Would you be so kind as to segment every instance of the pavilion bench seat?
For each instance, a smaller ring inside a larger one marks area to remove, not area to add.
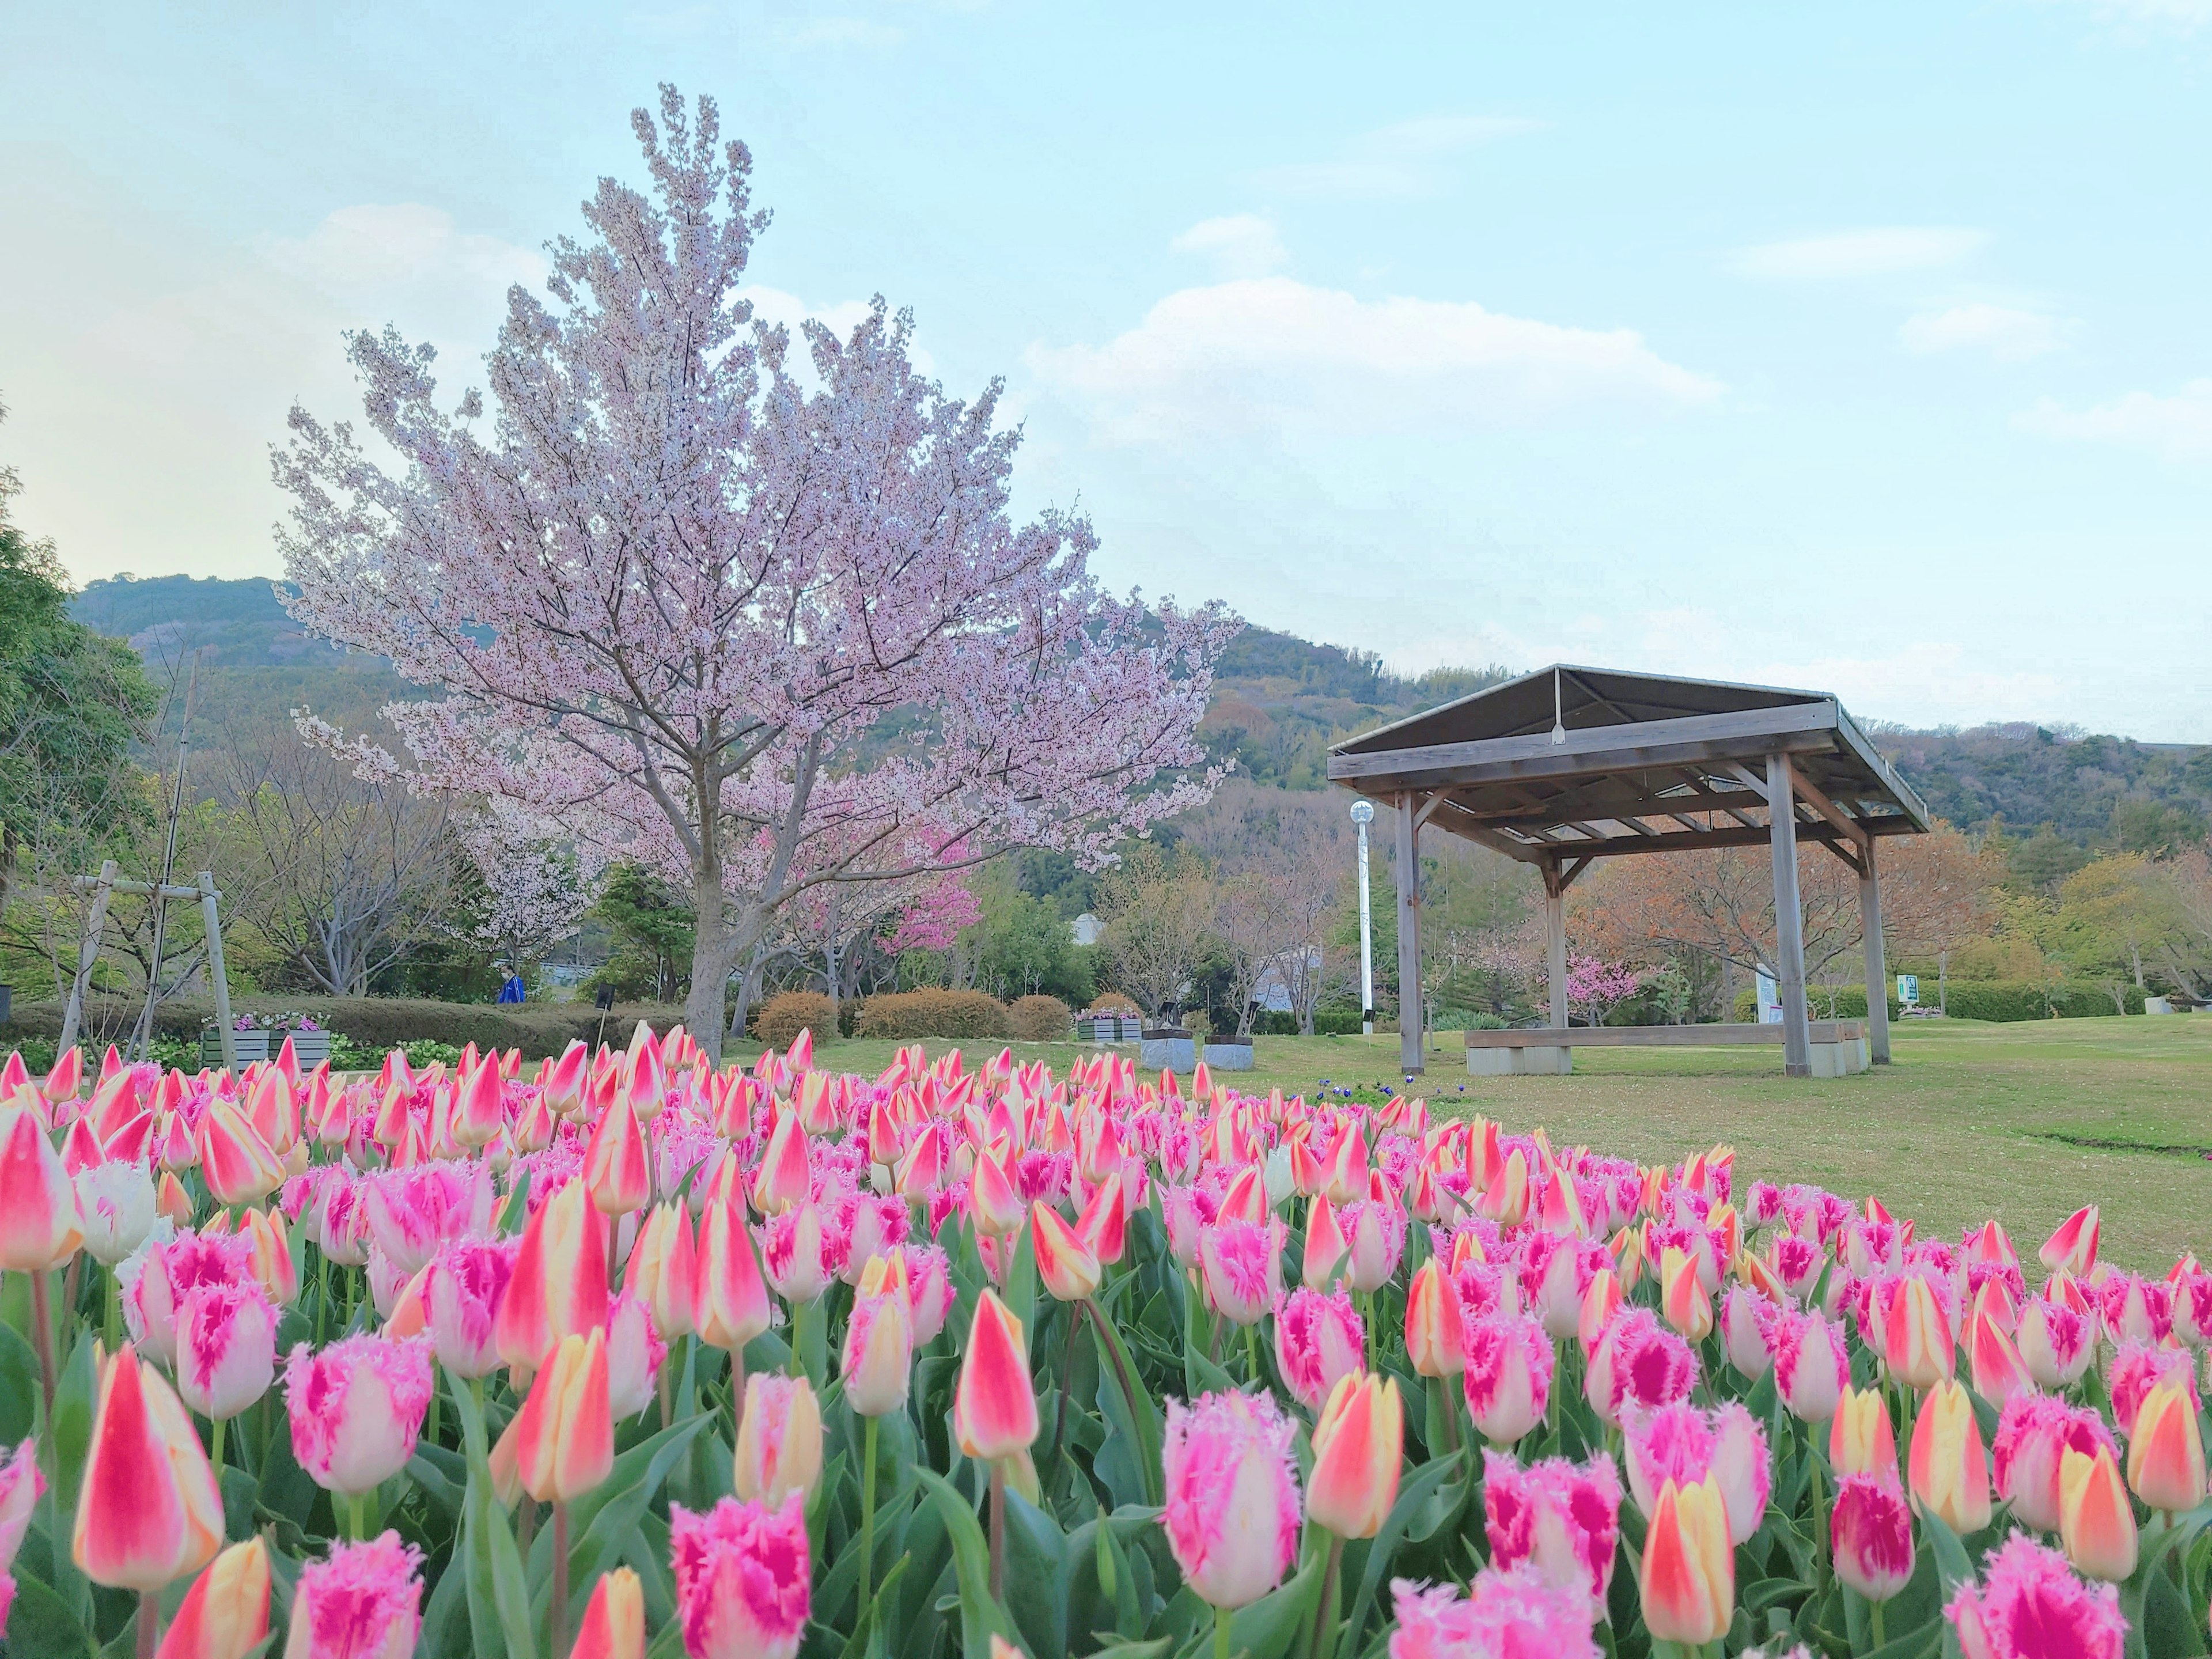
[[[1778,1046],[1784,1042],[1784,1027],[1778,1024],[1724,1023],[1686,1025],[1474,1030],[1465,1032],[1467,1069],[1477,1075],[1571,1073],[1574,1048]],[[1834,1078],[1867,1069],[1870,1060],[1867,1022],[1861,1020],[1815,1020],[1808,1023],[1812,1076]]]

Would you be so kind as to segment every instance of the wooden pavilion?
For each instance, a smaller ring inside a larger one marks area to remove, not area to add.
[[[1760,845],[1771,848],[1785,1068],[1792,1077],[1813,1074],[1797,867],[1798,842],[1817,841],[1856,871],[1864,925],[1870,1059],[1888,1064],[1889,1040],[1876,841],[1929,830],[1928,810],[1829,694],[1558,665],[1334,744],[1328,768],[1331,781],[1395,809],[1401,1057],[1407,1073],[1423,1071],[1418,855],[1420,830],[1431,824],[1539,867],[1547,896],[1551,1031],[1515,1034],[1533,1047],[1550,1036],[1565,1054],[1573,1044],[1568,1016],[1564,894],[1596,858]]]

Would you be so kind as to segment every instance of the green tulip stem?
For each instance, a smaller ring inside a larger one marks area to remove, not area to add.
[[[1882,1647],[1886,1640],[1884,1625],[1884,1602],[1874,1600],[1869,1603],[1869,1618],[1872,1644],[1877,1651]]]
[[[556,1499],[552,1505],[551,1578],[549,1612],[549,1653],[556,1656],[568,1653],[568,1515],[566,1503]]]
[[[159,1606],[159,1591],[148,1590],[141,1594],[136,1637],[136,1659],[155,1659],[157,1650]]]
[[[1228,1607],[1216,1607],[1215,1610],[1214,1659],[1230,1659],[1231,1613]]]
[[[219,1486],[223,1465],[227,1419],[216,1418],[211,1419],[210,1461]]]
[[[1261,1372],[1255,1323],[1246,1327],[1246,1341],[1250,1380],[1256,1384],[1261,1382]]]
[[[879,1419],[872,1415],[866,1418],[863,1441],[862,1504],[860,1522],[858,1616],[865,1618],[869,1608],[872,1580],[872,1549],[875,1514]]]
[[[994,1601],[1005,1607],[1006,1522],[1006,1474],[1002,1462],[993,1460],[988,1485],[990,1504],[989,1528],[989,1589]]]
[[[57,1375],[49,1280],[45,1269],[29,1271],[33,1343],[40,1370],[46,1424],[51,1435],[57,1389]]]

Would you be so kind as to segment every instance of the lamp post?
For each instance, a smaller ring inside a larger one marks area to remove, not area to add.
[[[1373,1035],[1374,1016],[1369,863],[1369,826],[1375,815],[1372,803],[1362,799],[1352,805],[1349,812],[1358,831],[1358,882],[1360,937],[1363,1034]]]

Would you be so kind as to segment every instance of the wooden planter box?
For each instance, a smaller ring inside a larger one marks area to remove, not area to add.
[[[274,1059],[282,1048],[286,1032],[255,1030],[234,1032],[235,1057],[240,1066]],[[303,1070],[312,1068],[329,1058],[331,1034],[326,1030],[290,1032],[296,1060]],[[204,1028],[200,1038],[200,1061],[203,1066],[220,1066],[222,1063],[222,1032],[212,1028]]]

